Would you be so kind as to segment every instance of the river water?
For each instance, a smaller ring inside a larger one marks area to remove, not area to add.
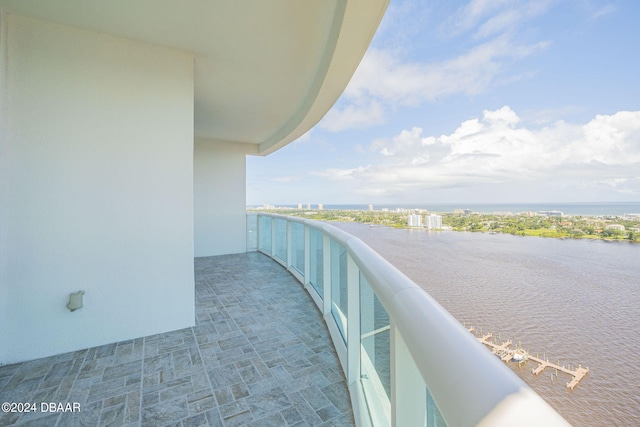
[[[369,226],[355,223],[333,223],[338,227],[360,238],[422,287],[462,323],[518,343],[532,354],[548,358],[550,362],[589,368],[590,372],[572,392],[564,386],[572,377],[561,373],[556,377],[549,368],[537,377],[531,374],[531,369],[538,364],[529,363],[521,368],[511,362],[510,368],[574,426],[640,426],[640,244],[583,240],[566,240],[493,234],[445,231],[437,232]]]

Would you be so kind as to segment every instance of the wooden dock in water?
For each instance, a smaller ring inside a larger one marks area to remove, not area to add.
[[[551,363],[547,360],[535,357],[520,348],[512,349],[512,340],[507,340],[500,342],[494,342],[492,333],[488,333],[480,336],[475,335],[475,328],[471,327],[468,330],[483,344],[492,350],[493,353],[506,363],[512,360],[518,362],[520,366],[530,360],[539,364],[532,370],[532,374],[537,376],[547,368],[556,369],[556,377],[558,372],[563,372],[573,377],[571,381],[565,384],[572,391],[590,370],[588,368],[584,368],[579,364],[577,369],[571,369],[559,364]]]

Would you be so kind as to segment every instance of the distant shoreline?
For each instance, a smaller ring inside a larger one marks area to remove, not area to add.
[[[441,214],[454,212],[456,209],[469,210],[483,214],[493,214],[497,212],[509,212],[515,215],[521,212],[560,211],[566,216],[622,216],[626,214],[640,214],[640,201],[635,202],[572,202],[554,203],[550,202],[530,203],[427,203],[405,204],[322,204],[323,210],[361,210],[368,211],[371,207],[374,211],[404,209],[419,209]],[[319,203],[303,203],[299,204],[267,205],[249,205],[246,209],[259,209],[267,206],[271,209],[296,210],[300,204],[303,210],[318,210]]]
[[[584,236],[580,237],[564,236],[552,236],[526,235],[515,234],[502,232],[480,231],[460,230],[448,229],[444,230],[423,230],[426,231],[436,231],[440,232],[444,231],[459,232],[478,233],[485,234],[491,234],[510,235],[518,237],[527,237],[550,238],[560,240],[580,240],[599,241],[609,243],[613,242],[617,243],[621,243],[640,244],[640,240],[633,240],[614,238],[606,238],[595,236]],[[419,229],[416,227],[406,227],[406,229]]]
[[[640,215],[627,216],[609,215],[566,215],[562,212],[548,211],[542,214],[531,212],[513,214],[505,212],[489,214],[459,210],[455,213],[442,213],[442,228],[457,231],[496,233],[524,236],[564,239],[584,239],[595,240],[640,242]],[[425,226],[408,226],[408,217],[413,214],[426,215],[427,210],[399,208],[394,211],[384,210],[361,210],[353,209],[341,210],[325,209],[321,210],[305,209],[276,208],[255,210],[256,213],[262,212],[288,215],[329,222],[353,222],[367,224],[371,226],[386,226],[394,228],[426,230]]]

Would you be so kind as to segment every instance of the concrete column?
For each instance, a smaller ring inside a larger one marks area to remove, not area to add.
[[[246,194],[246,155],[256,150],[255,145],[247,144],[233,143],[202,138],[196,138],[194,142],[193,167],[194,213],[194,251],[196,257],[247,252]]]

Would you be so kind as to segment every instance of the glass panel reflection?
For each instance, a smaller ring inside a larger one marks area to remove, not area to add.
[[[291,263],[293,268],[300,274],[304,275],[304,248],[305,244],[304,237],[304,225],[296,222],[291,222]]]
[[[335,241],[331,240],[331,287],[332,307],[331,311],[345,343],[347,342],[347,317],[348,313],[347,298],[347,259],[345,249]]]
[[[257,233],[258,227],[258,216],[254,214],[247,214],[247,251],[254,251],[258,249],[258,237]]]
[[[275,257],[282,261],[286,262],[287,258],[287,221],[283,219],[274,219],[275,235]]]
[[[427,393],[427,427],[446,427],[446,424],[431,394],[427,388],[426,395]]]
[[[260,218],[260,250],[268,254],[272,253],[271,252],[271,218],[262,216]]]
[[[312,228],[310,231],[310,276],[309,281],[311,285],[316,291],[321,298],[323,298],[323,236],[321,231]]]
[[[367,403],[372,420],[384,421],[390,426],[391,419],[390,398],[391,394],[390,355],[390,323],[388,314],[373,291],[365,277],[360,272],[360,317],[361,339],[361,364],[362,384]]]

